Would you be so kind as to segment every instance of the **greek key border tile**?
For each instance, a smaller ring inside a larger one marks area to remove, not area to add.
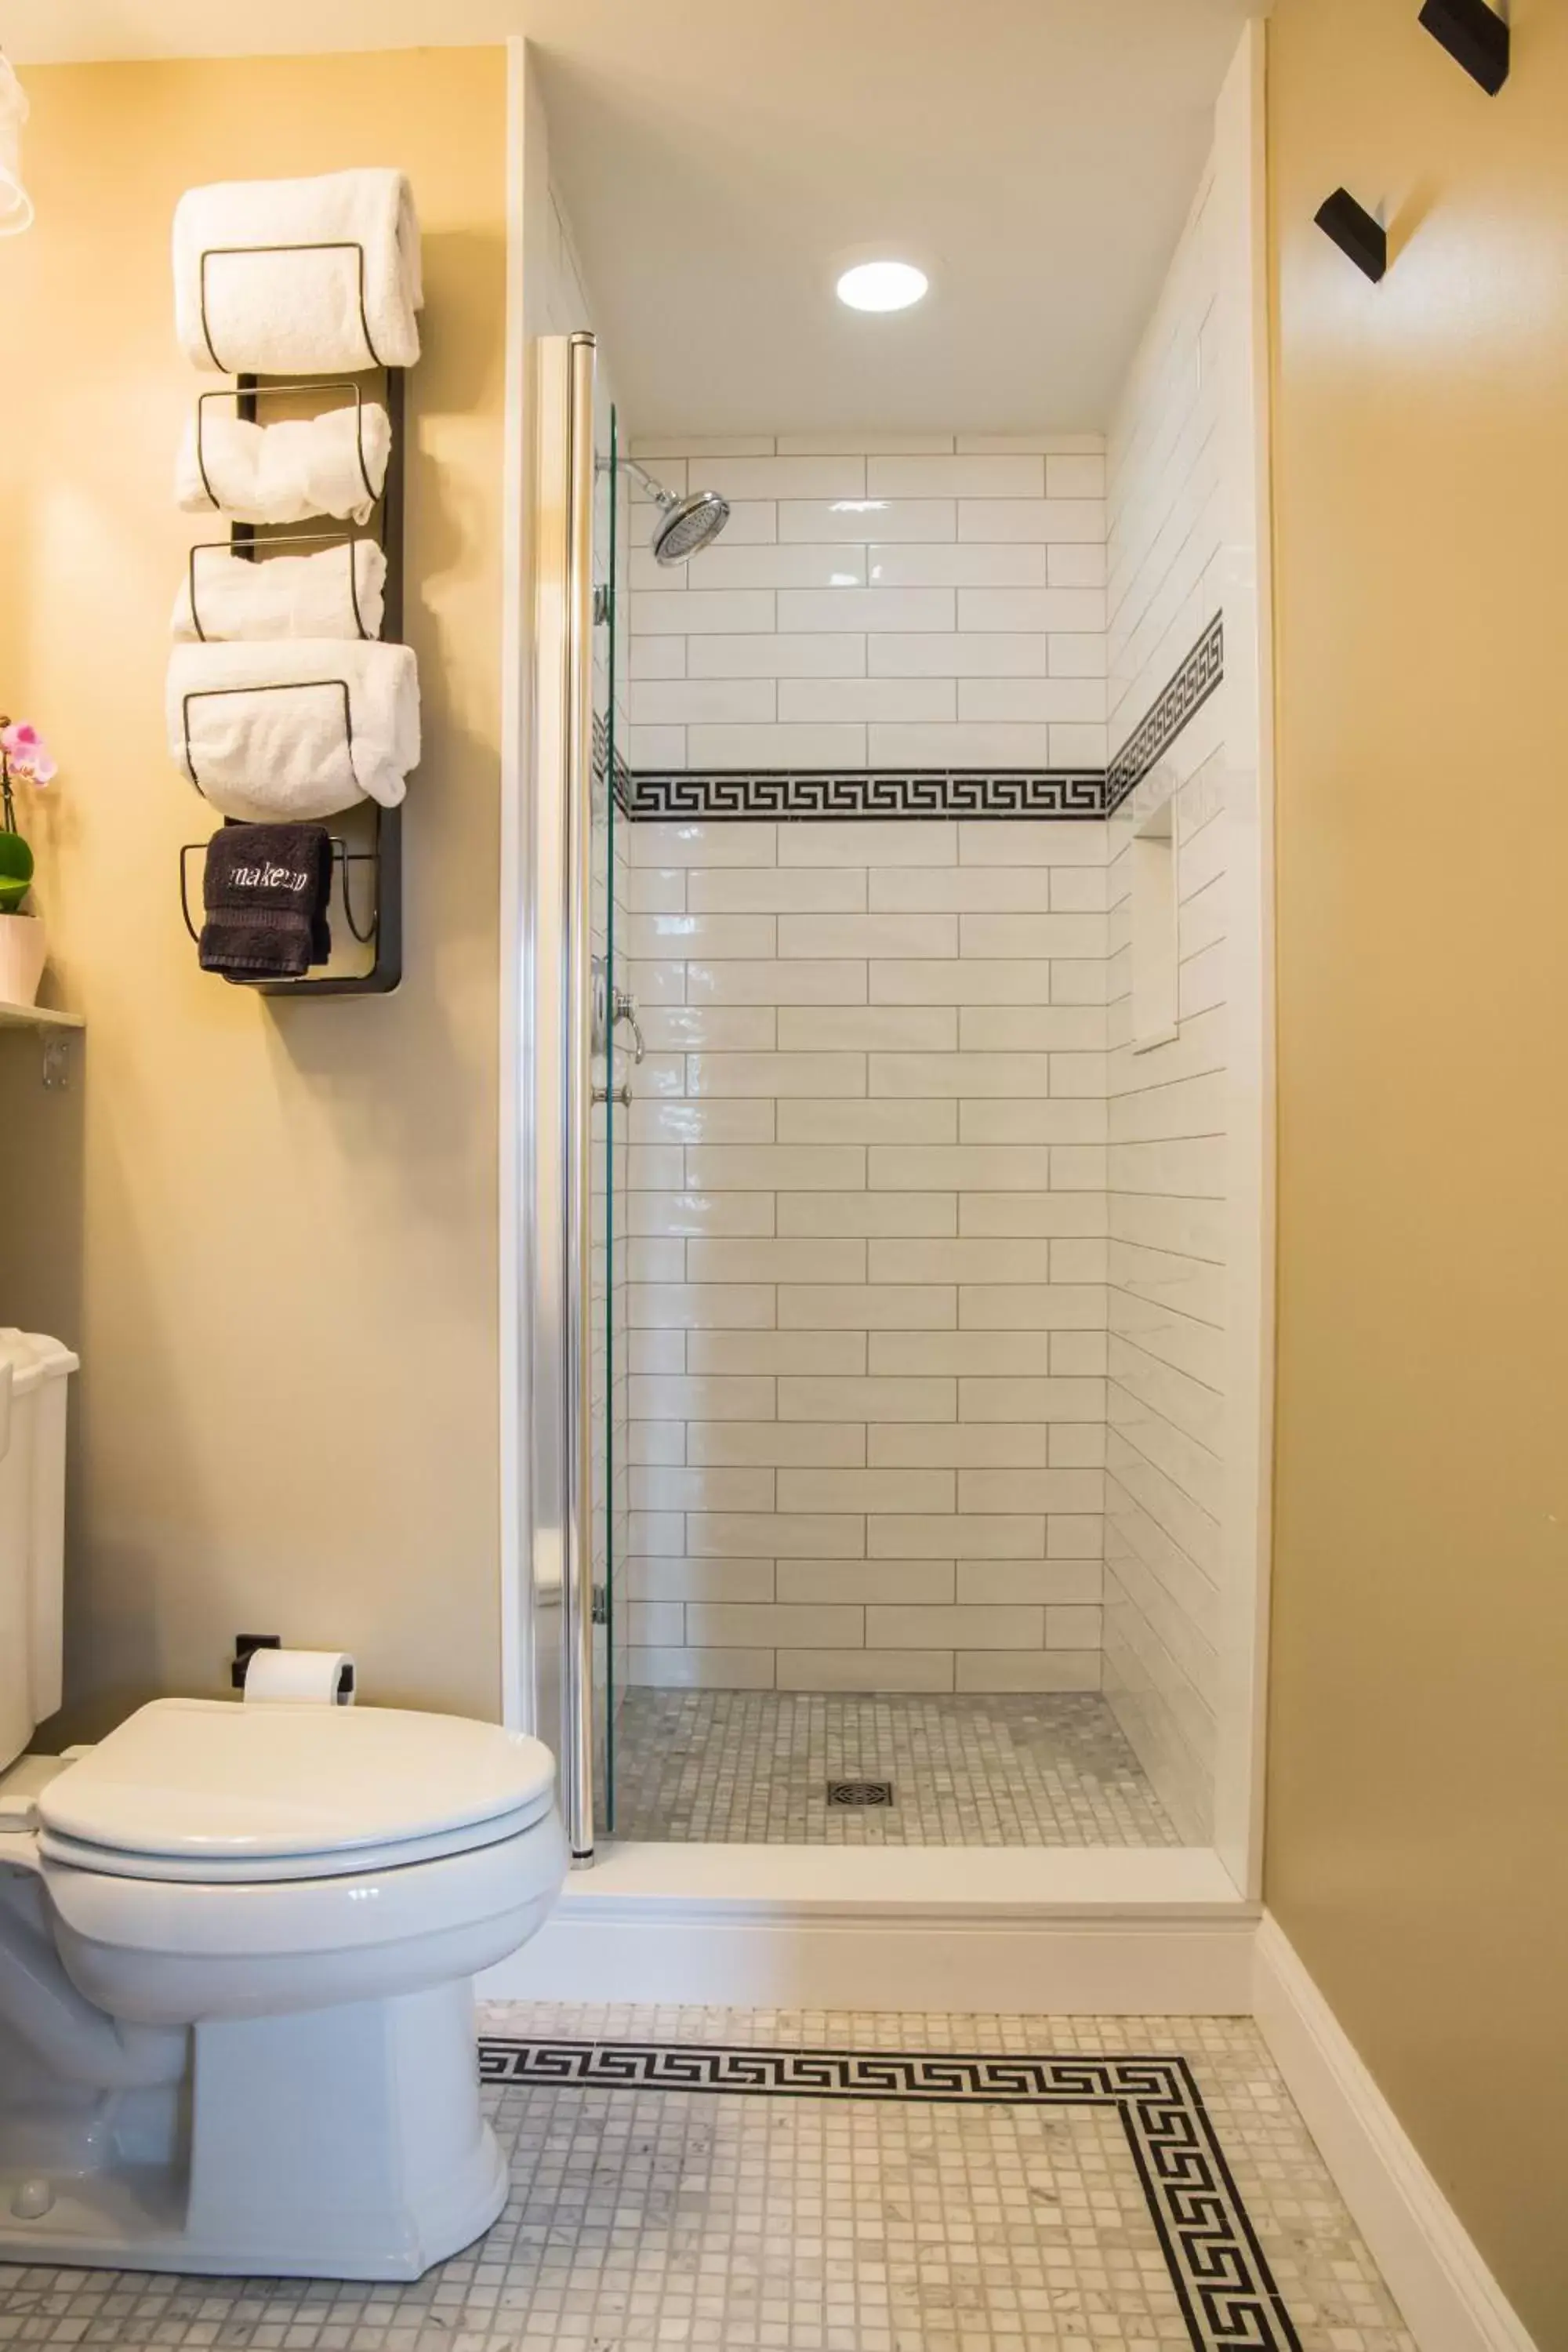
[[[1220,685],[1224,673],[1224,620],[1221,613],[1213,619],[1110,763],[1104,779],[1104,815],[1111,815],[1170,748],[1199,708]]]
[[[1100,819],[1103,813],[1103,772],[1098,770],[1025,771],[905,770],[901,771],[795,771],[635,772],[631,777],[629,814],[635,819],[749,821],[1059,818]]]
[[[1300,2340],[1231,2174],[1189,2064],[1180,2055],[1112,2058],[790,2050],[740,2046],[527,2041],[486,2035],[479,2042],[480,2078],[493,2084],[758,2095],[1115,2108],[1120,2117],[1194,2352],[1300,2352]]]

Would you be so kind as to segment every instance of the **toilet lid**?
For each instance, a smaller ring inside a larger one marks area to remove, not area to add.
[[[167,1858],[221,1873],[232,1866],[421,1846],[484,1823],[514,1818],[519,1825],[548,1810],[554,1784],[554,1759],[539,1740],[467,1718],[381,1708],[166,1699],[145,1706],[38,1792],[37,1811],[42,1832],[110,1853]]]

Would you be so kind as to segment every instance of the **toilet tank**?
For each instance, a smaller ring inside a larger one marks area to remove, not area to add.
[[[65,1452],[68,1381],[79,1360],[55,1339],[0,1326],[0,1770],[26,1748],[36,1726],[57,1711],[62,1700]]]

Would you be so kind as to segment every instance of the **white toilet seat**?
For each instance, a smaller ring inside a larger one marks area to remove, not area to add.
[[[117,1876],[178,1880],[212,1886],[311,1878],[416,1864],[514,1836],[547,1813],[553,1799],[554,1759],[537,1740],[465,1718],[387,1709],[168,1699],[145,1706],[46,1785],[37,1797],[40,1850],[47,1858]]]

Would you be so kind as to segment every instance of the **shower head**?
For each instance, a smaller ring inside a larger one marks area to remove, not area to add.
[[[720,535],[731,517],[730,502],[715,492],[702,488],[681,496],[659,485],[636,460],[620,461],[641,480],[660,510],[650,543],[657,562],[668,569],[684,563]]]
[[[657,562],[668,568],[683,564],[721,533],[730,519],[731,509],[726,499],[716,493],[703,488],[680,499],[667,491],[658,500],[662,513],[650,544]]]

